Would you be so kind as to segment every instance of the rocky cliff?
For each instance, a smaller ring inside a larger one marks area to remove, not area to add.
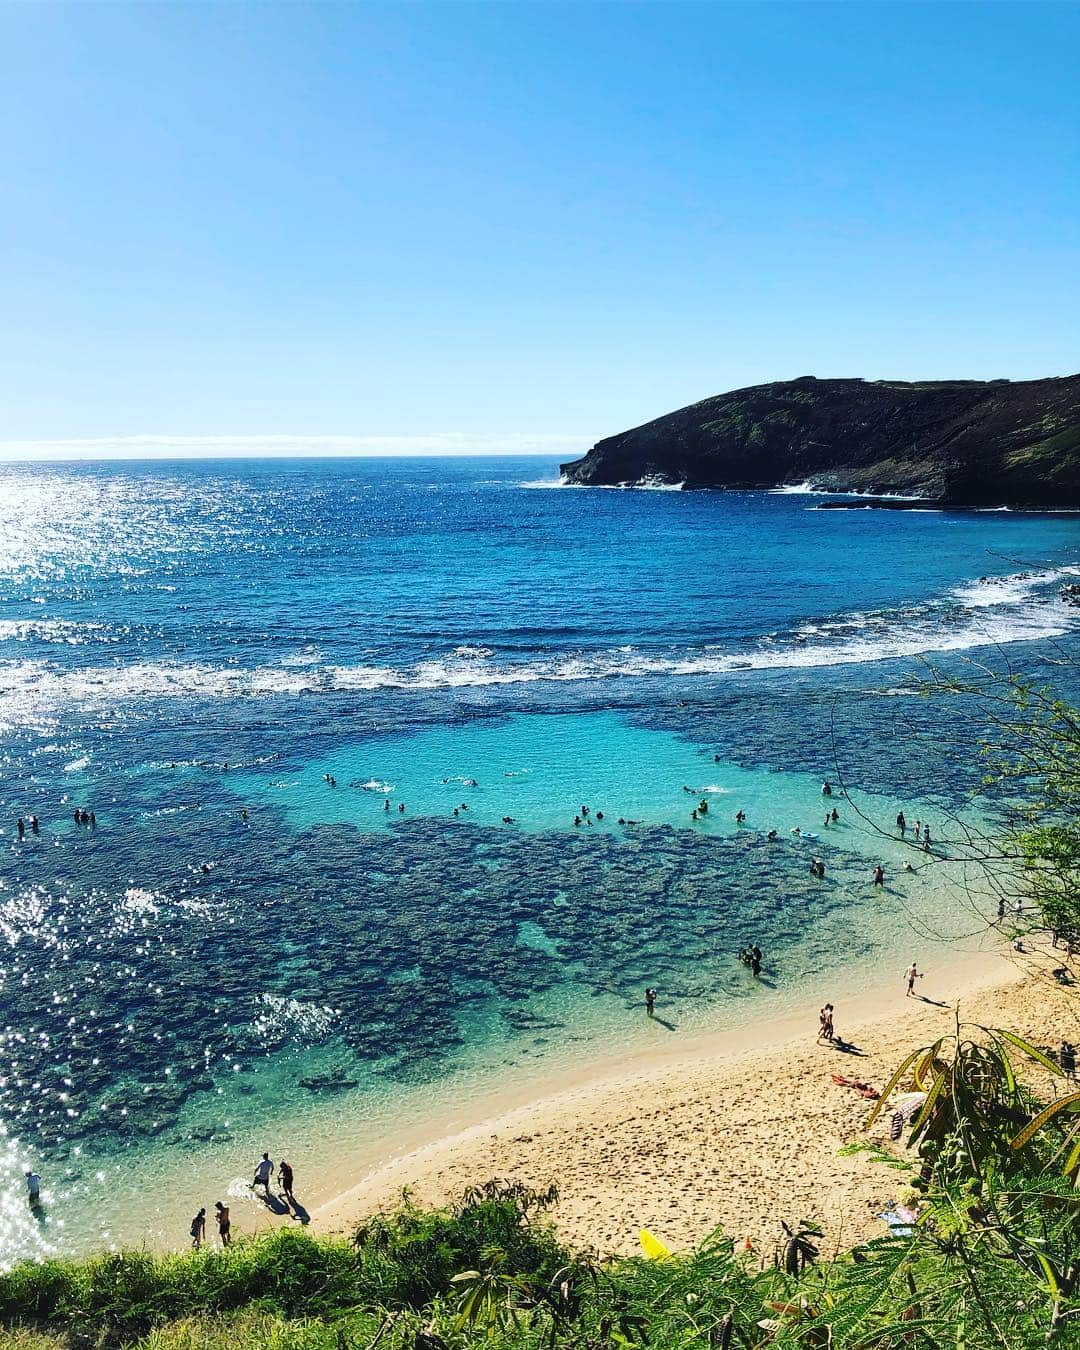
[[[805,377],[718,395],[597,443],[585,457],[561,467],[566,480],[583,486],[656,482],[689,487],[762,488],[801,483],[832,491],[919,496],[947,505],[1080,508],[1080,375],[1029,381],[950,381],[913,383]]]

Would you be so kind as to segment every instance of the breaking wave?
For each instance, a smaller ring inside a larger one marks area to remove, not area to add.
[[[383,690],[422,691],[484,686],[670,676],[715,676],[733,672],[842,665],[967,650],[979,646],[1058,638],[1080,626],[1080,610],[1061,599],[1060,582],[1080,575],[1080,566],[973,580],[944,595],[907,608],[850,612],[765,636],[733,651],[716,646],[649,648],[631,646],[579,651],[548,651],[500,656],[494,647],[478,643],[453,647],[444,657],[398,666],[375,664],[297,664],[295,655],[255,668],[162,661],[63,671],[42,660],[0,662],[0,693],[8,720],[18,721],[71,707],[115,706],[129,700],[181,698],[212,699],[288,697]]]

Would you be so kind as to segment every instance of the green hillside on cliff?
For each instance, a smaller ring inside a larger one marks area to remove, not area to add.
[[[912,383],[805,377],[738,390],[712,397],[601,441],[581,459],[561,466],[566,480],[579,486],[661,482],[695,488],[765,488],[805,483],[824,491],[911,496],[955,506],[1011,506],[1045,509],[1080,509],[1080,375],[1032,381],[949,381]]]

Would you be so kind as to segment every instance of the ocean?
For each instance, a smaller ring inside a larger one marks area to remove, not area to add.
[[[796,1011],[829,981],[841,993],[868,986],[935,943],[975,941],[987,916],[941,860],[916,857],[892,835],[896,811],[931,822],[943,842],[955,813],[983,816],[976,726],[962,709],[919,692],[928,673],[1013,668],[1065,682],[1080,614],[1059,592],[1080,574],[1080,532],[1070,516],[822,508],[813,494],[564,489],[549,458],[175,462],[0,467],[0,1260],[128,1242],[184,1243],[187,1211],[230,1193],[242,1231],[250,1171],[264,1148],[294,1163],[298,1194],[311,1206],[334,1193],[341,1155],[377,1160],[426,1120],[437,1134],[482,1096],[674,1038]],[[30,1213],[21,1176],[27,1166],[42,1173],[46,1204]],[[755,982],[737,956],[751,942],[764,950],[763,979]],[[657,1019],[643,1016],[645,985],[657,988]]]

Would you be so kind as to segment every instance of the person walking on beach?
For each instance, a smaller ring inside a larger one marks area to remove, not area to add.
[[[294,1176],[292,1167],[283,1158],[280,1162],[278,1170],[279,1183],[282,1193],[291,1201],[293,1198],[293,1184]]]
[[[832,1041],[834,1036],[833,1025],[833,1006],[830,1002],[821,1009],[819,1016],[819,1025],[818,1042],[825,1040]]]
[[[651,1018],[654,1014],[654,1008],[656,991],[652,988],[647,988],[645,992],[645,1003],[647,1015]]]
[[[231,1225],[229,1208],[218,1201],[215,1206],[219,1235],[223,1247],[231,1244]]]
[[[922,978],[917,969],[917,964],[913,961],[906,973],[907,989],[906,997],[913,996],[915,982],[917,978]]]
[[[269,1183],[274,1170],[274,1165],[270,1158],[269,1154],[264,1152],[261,1159],[257,1165],[251,1188],[252,1190],[258,1185],[263,1185],[265,1193],[269,1194]]]
[[[206,1214],[205,1207],[201,1207],[192,1221],[190,1231],[193,1249],[199,1250],[205,1237],[206,1221]]]

